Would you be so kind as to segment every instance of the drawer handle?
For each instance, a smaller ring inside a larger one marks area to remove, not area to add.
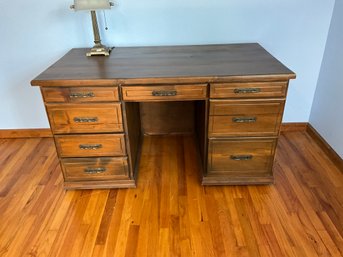
[[[175,96],[177,95],[177,91],[176,90],[166,91],[158,91],[154,90],[153,92],[152,90],[152,96]]]
[[[102,148],[102,144],[80,144],[79,147],[80,149],[85,150],[96,150]]]
[[[259,93],[261,91],[260,88],[236,88],[238,89],[234,89],[234,93],[238,94],[245,93]]]
[[[253,157],[253,155],[232,155],[229,157],[233,160],[242,161],[247,160],[251,160]]]
[[[97,122],[98,120],[98,118],[96,117],[74,117],[74,122],[79,123],[88,123]]]
[[[102,167],[97,167],[99,168],[86,168],[84,169],[84,173],[91,174],[95,174],[102,173],[106,172],[106,168]]]
[[[232,121],[236,123],[253,123],[257,121],[257,118],[255,117],[236,117],[232,118]]]
[[[95,97],[95,94],[92,92],[87,92],[83,93],[72,93],[68,96],[71,98],[88,98]]]

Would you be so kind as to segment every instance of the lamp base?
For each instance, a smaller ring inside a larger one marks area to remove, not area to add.
[[[94,47],[90,49],[90,51],[86,53],[86,56],[90,57],[91,56],[109,56],[111,51],[114,48],[112,47],[108,48],[103,45],[95,45]]]

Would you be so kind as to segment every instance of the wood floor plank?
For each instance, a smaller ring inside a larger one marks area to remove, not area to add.
[[[195,141],[191,135],[183,135],[145,137],[139,169],[137,188],[129,189],[63,191],[61,171],[52,138],[0,139],[0,257],[38,256],[43,257],[96,257],[119,256],[158,257],[162,256],[201,257],[217,256],[234,257],[307,257],[326,256],[343,257],[343,174],[305,131],[283,132],[280,137],[274,166],[275,184],[260,186],[219,186],[201,187],[199,176],[201,169]]]

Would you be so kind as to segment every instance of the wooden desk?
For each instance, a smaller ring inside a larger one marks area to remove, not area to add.
[[[71,189],[129,187],[135,187],[142,139],[144,135],[152,135],[182,133],[192,133],[199,146],[199,151],[203,169],[201,176],[203,185],[254,184],[269,183],[273,181],[272,167],[283,111],[289,79],[295,78],[295,74],[279,62],[258,44],[221,45],[115,48],[109,57],[85,57],[86,49],[73,49],[30,83],[35,86],[40,86],[49,119],[62,169],[66,188]]]

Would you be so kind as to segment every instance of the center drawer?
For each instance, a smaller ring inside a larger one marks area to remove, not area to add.
[[[211,100],[210,103],[209,132],[209,137],[245,136],[278,136],[279,128],[281,122],[284,104],[284,100],[271,100],[267,101],[255,100]]]
[[[125,156],[126,152],[124,134],[98,134],[96,135],[71,135],[55,136],[55,140],[56,146],[61,157],[86,157],[109,156]]]
[[[120,103],[107,103],[105,104],[47,104],[47,110],[50,124],[54,134],[77,133],[91,133],[98,132],[96,133],[111,132],[123,132],[121,105]]]
[[[162,101],[189,100],[206,99],[207,93],[207,84],[200,84],[196,85],[174,85],[152,86],[123,86],[122,88],[123,100],[128,101]]]

